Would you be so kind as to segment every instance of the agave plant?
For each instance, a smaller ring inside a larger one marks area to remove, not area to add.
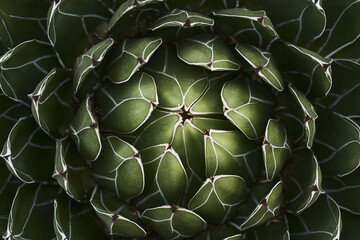
[[[360,224],[360,0],[82,0],[0,0],[0,142],[3,146],[0,165],[0,231],[4,239],[59,240],[103,239],[286,240],[352,240],[359,238],[357,228]]]

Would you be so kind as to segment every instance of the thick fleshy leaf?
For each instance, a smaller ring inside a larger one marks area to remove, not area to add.
[[[138,155],[138,151],[131,145],[117,137],[113,136],[109,136],[102,141],[103,148],[99,157],[95,162],[93,166],[93,172],[95,177],[100,185],[116,194],[120,199],[127,200],[139,195],[143,191],[145,182],[143,165]]]
[[[345,211],[341,211],[342,225],[342,229],[340,237],[341,240],[351,240],[357,235],[358,231],[358,227],[360,223],[360,216],[355,214],[351,214],[350,212]]]
[[[286,131],[280,120],[269,119],[266,129],[265,136],[262,147],[264,161],[266,173],[266,176],[269,181],[273,180],[278,174],[284,165],[287,160],[289,159],[291,151]]]
[[[20,186],[22,182],[15,177],[10,173],[6,167],[5,162],[1,161],[0,164],[0,203],[1,201],[0,210],[0,235],[4,234],[6,230],[10,211],[13,200],[14,197],[18,187]]]
[[[238,229],[232,225],[228,224],[215,225],[211,224],[205,230],[193,237],[194,240],[215,240],[222,239],[224,240],[233,239],[233,237],[241,237],[239,238],[234,238],[237,240],[243,240],[240,235],[239,233],[240,233],[239,229]]]
[[[358,13],[360,10],[360,2],[356,0],[346,0],[339,2],[325,1],[323,3],[327,18],[327,25],[324,33],[318,41],[312,47],[320,54],[327,57],[357,59],[359,55],[359,42],[360,32],[359,28],[360,20]]]
[[[170,8],[188,8],[193,10],[193,11],[197,10],[202,12],[205,14],[207,14],[214,10],[232,8],[239,7],[239,0],[184,0],[180,1],[176,0],[166,0],[167,3]]]
[[[284,201],[289,212],[293,212],[294,214],[298,214],[310,207],[317,199],[320,194],[324,193],[321,185],[322,179],[322,173],[316,158],[314,154],[309,150],[305,149],[300,152],[297,152],[292,164],[290,165],[289,170],[285,173],[284,178],[284,183],[287,190],[284,195]]]
[[[236,49],[241,56],[251,65],[259,76],[266,82],[271,86],[280,91],[284,90],[284,84],[282,78],[273,58],[271,53],[266,52],[259,49],[253,46],[240,43],[236,45]]]
[[[72,69],[76,59],[88,45],[92,42],[91,37],[91,33],[95,31],[98,25],[108,20],[112,13],[106,9],[98,0],[61,0],[56,2],[54,0],[52,7],[49,9],[47,23],[47,30],[48,38],[57,51],[62,63],[62,65]],[[69,33],[69,29],[74,29],[70,35]]]
[[[150,27],[150,29],[154,31],[155,30],[164,28],[175,27],[180,27],[187,28],[200,26],[204,27],[208,27],[213,26],[214,22],[214,20],[204,15],[195,12],[191,12],[179,9],[174,9],[171,13],[167,14],[160,18],[155,21]]]
[[[86,160],[92,161],[96,160],[100,153],[102,147],[101,143],[99,125],[98,127],[98,122],[92,111],[91,106],[91,101],[88,96],[81,104],[77,112],[70,125],[71,135],[72,139],[77,147],[82,157]]]
[[[135,25],[140,26],[144,23],[146,23],[146,18],[149,17],[160,14],[161,10],[155,7],[163,6],[164,0],[128,0],[122,4],[117,9],[114,13],[107,25],[106,29],[107,32],[111,32],[116,35],[125,34],[133,35],[135,30],[138,28],[133,26]],[[130,26],[133,29],[129,29]]]
[[[52,224],[53,220],[53,216],[54,208],[53,210],[54,200],[59,193],[59,188],[56,186],[36,184],[23,184],[18,189],[14,198],[9,217],[7,230],[4,236],[5,239],[51,239],[55,238],[55,232]],[[39,228],[41,225],[41,231],[34,231]]]
[[[85,163],[81,158],[76,148],[70,139],[66,139],[68,140],[57,141],[56,146],[55,163],[55,167],[54,171],[53,176],[68,195],[78,201],[85,199],[89,199],[92,192],[94,185],[94,181],[92,176],[91,171]]]
[[[28,101],[27,95],[31,93],[42,79],[47,75],[49,71],[57,65],[57,61],[56,56],[50,44],[46,42],[41,42],[37,40],[28,40],[30,41],[23,42],[7,52],[7,53],[0,58],[0,88],[7,96],[17,101]]]
[[[101,126],[108,131],[122,133],[124,134],[133,132],[144,124],[151,114],[158,102],[157,87],[152,76],[146,73],[138,72],[127,82],[117,85],[111,83],[103,86],[96,96],[96,103],[100,108],[102,112],[102,115],[100,119]]]
[[[240,68],[240,64],[239,59],[235,53],[229,49],[226,44],[219,36],[210,34],[202,34],[190,38],[186,38],[181,40],[177,42],[177,53],[179,58],[187,64],[192,65],[201,66],[212,71],[236,71]]]
[[[154,208],[147,209],[143,212],[142,216],[142,220],[151,228],[155,231],[159,233],[164,239],[184,239],[189,238],[196,234],[204,229],[206,225],[206,221],[197,214],[187,209],[175,206],[166,205]]]
[[[273,25],[270,20],[266,15],[266,12],[261,10],[259,11],[252,11],[248,9],[244,8],[235,8],[231,9],[224,9],[213,12],[214,17],[215,21],[215,26],[216,30],[227,36],[229,36],[232,41],[238,42],[245,43],[265,48],[271,41],[279,37]]]
[[[11,129],[16,123],[20,118],[31,114],[30,110],[26,104],[20,102],[16,102],[10,99],[4,94],[0,92],[0,113],[1,111],[0,118],[1,133],[0,136],[0,146],[4,146],[6,140]]]
[[[330,196],[336,201],[340,208],[353,214],[360,215],[360,204],[358,200],[358,197],[360,193],[360,187],[359,183],[360,173],[360,167],[352,173],[342,177],[337,176],[333,176],[323,177],[323,184],[325,192]]]
[[[163,107],[170,110],[179,110],[183,107],[185,111],[201,96],[208,84],[206,76],[203,69],[186,64],[177,58],[175,46],[162,46],[154,55],[150,62],[146,65],[144,70],[153,76],[158,90],[159,98],[159,106]]]
[[[146,186],[144,192],[136,200],[138,206],[142,208],[147,208],[156,206],[162,203],[165,204],[172,204],[179,205],[187,186],[188,178],[184,167],[177,153],[166,145],[158,145],[144,150],[140,153],[142,157],[146,179]]]
[[[92,47],[85,53],[79,56],[75,64],[75,69],[73,82],[74,88],[74,92],[77,93],[81,87],[87,76],[90,72],[93,69],[99,66],[105,55],[109,49],[110,49],[114,42],[114,40],[110,38],[108,38],[98,43]]]
[[[47,41],[46,32],[46,18],[48,9],[50,5],[48,1],[29,0],[25,2],[20,0],[6,1],[8,0],[0,0],[0,16],[1,20],[0,29],[0,42],[4,44],[6,48],[10,49],[23,42],[28,40],[35,39],[42,41]]]
[[[255,139],[264,135],[267,122],[272,113],[273,101],[270,93],[259,84],[247,79],[231,80],[223,85],[221,96],[224,107],[224,115],[250,139]]]
[[[285,219],[279,218],[281,219],[275,219],[272,221],[266,224],[264,224],[251,230],[247,232],[246,239],[249,240],[265,239],[282,240],[290,240],[290,235],[287,222],[286,223]]]
[[[283,194],[283,189],[282,191],[283,184],[280,180],[260,202],[254,210],[246,219],[240,226],[240,229],[243,230],[260,225],[264,223],[277,215],[280,209],[280,206],[282,202]]]
[[[303,93],[290,84],[287,90],[278,95],[278,101],[280,112],[281,118],[287,130],[288,136],[292,138],[295,144],[305,140],[306,147],[310,149],[312,147],[315,135],[316,130],[315,121],[318,117],[317,113],[309,100],[305,97]]]
[[[148,62],[155,51],[159,48],[162,43],[162,39],[154,37],[148,37],[144,38],[124,40],[121,45],[116,48],[113,54],[113,59],[108,68],[107,77],[113,82],[117,84],[123,83],[127,81],[134,75],[136,71]]]
[[[72,106],[73,102],[72,98],[73,94],[71,90],[71,76],[66,72],[59,70],[53,69],[37,86],[33,93],[29,94],[29,96],[32,101],[32,112],[35,119],[43,131],[57,138],[61,138],[67,134],[69,125],[74,115],[74,110]]]
[[[209,130],[205,136],[205,153],[206,173],[207,177],[223,174],[234,174],[241,176],[245,181],[248,186],[252,184],[255,178],[260,175],[261,163],[258,159],[260,158],[258,148],[259,150],[260,145],[254,141],[249,140],[242,132],[238,131]]]
[[[332,86],[331,67],[332,59],[323,57],[307,49],[291,44],[278,41],[271,46],[270,51],[273,55],[279,69],[284,79],[290,82],[302,92],[310,99],[326,96],[329,92]]]
[[[54,227],[57,239],[63,239],[72,240],[76,239],[83,240],[92,240],[105,239],[106,237],[104,233],[96,223],[93,218],[90,208],[87,204],[79,203],[70,198],[65,194],[63,193],[56,198],[54,202]]]
[[[203,184],[198,191],[189,202],[189,209],[193,211],[201,216],[209,222],[222,223],[226,221],[230,217],[234,214],[234,209],[236,212],[236,209],[245,197],[246,193],[246,186],[244,180],[240,177],[236,175],[220,175],[207,179]]]
[[[353,105],[356,100],[360,94],[360,64],[351,61],[345,60],[335,60],[332,66],[332,71],[333,85],[331,90],[328,96],[334,100],[327,104],[330,109],[355,121],[359,124],[360,122],[360,108]]]
[[[331,240],[340,239],[340,234],[342,226],[342,223],[340,210],[336,202],[331,198],[323,194],[310,208],[306,210],[301,214],[297,216],[293,215],[288,215],[289,227],[291,240],[311,240],[315,239],[324,240]]]
[[[304,46],[321,35],[325,29],[326,21],[325,11],[322,7],[322,1],[312,0],[290,0],[286,1],[280,0],[263,0],[258,2],[250,1],[244,6],[250,9],[265,10],[267,14],[273,23],[277,32],[278,32],[282,39],[292,42],[301,46]]]
[[[55,146],[55,142],[44,133],[37,125],[33,118],[21,118],[11,130],[0,156],[5,159],[8,169],[17,177],[24,182],[29,183],[36,181],[50,181],[53,169],[54,169],[54,161],[53,161]]]
[[[139,238],[145,236],[146,232],[141,226],[138,219],[137,215],[131,211],[130,207],[124,202],[119,199],[113,194],[109,192],[106,192],[97,187],[94,191],[90,202],[96,213],[102,222],[106,230],[110,235],[127,237],[130,238]]]
[[[317,128],[318,128],[313,149],[317,156],[322,170],[325,174],[333,174],[341,176],[349,174],[360,167],[360,127],[350,119],[339,114],[331,112],[318,106],[317,111],[319,114],[319,118],[316,124]]]

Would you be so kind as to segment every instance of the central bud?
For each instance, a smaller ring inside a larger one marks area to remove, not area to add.
[[[185,124],[186,120],[190,120],[194,118],[193,114],[192,116],[190,112],[191,111],[186,110],[184,106],[183,106],[177,114],[182,118],[182,122],[181,122],[183,126]]]

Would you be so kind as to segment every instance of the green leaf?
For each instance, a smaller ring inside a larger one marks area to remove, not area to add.
[[[284,84],[282,78],[273,58],[271,53],[265,52],[251,45],[246,45],[241,43],[237,43],[236,49],[241,56],[251,65],[259,76],[266,82],[271,86],[280,91],[284,90]]]
[[[248,186],[252,184],[258,175],[260,175],[261,165],[259,153],[259,144],[250,140],[240,131],[232,131],[216,130],[210,129],[205,136],[205,153],[206,173],[207,177],[223,174],[235,174],[241,176],[245,181]]]
[[[269,181],[273,180],[278,174],[281,170],[287,160],[289,159],[291,151],[286,131],[280,120],[269,119],[265,132],[265,136],[262,147],[265,167],[266,172],[266,176]]]
[[[127,0],[116,10],[107,25],[106,32],[115,35],[135,35],[137,30],[147,24],[147,18],[151,19],[153,17],[160,14],[164,7],[163,0]]]
[[[246,238],[248,240],[264,239],[285,240],[290,240],[290,234],[288,229],[288,225],[284,218],[276,219],[275,217],[275,219],[271,221],[266,224],[264,224],[251,230],[247,233]]]
[[[6,230],[10,211],[13,200],[14,197],[18,187],[19,187],[22,182],[15,177],[7,169],[4,161],[0,161],[0,203],[1,201],[0,210],[0,235],[4,234]]]
[[[359,27],[360,21],[358,14],[360,10],[360,2],[355,0],[349,0],[351,1],[332,2],[324,1],[324,8],[328,19],[326,28],[324,33],[315,44],[316,45],[311,47],[318,50],[316,52],[327,57],[340,58],[352,58],[357,59],[359,53],[358,49],[360,33]]]
[[[94,184],[94,180],[91,171],[85,163],[81,158],[76,148],[69,138],[68,140],[57,141],[56,143],[55,164],[55,168],[52,176],[56,179],[59,184],[65,191],[70,197],[78,201],[90,198]]]
[[[150,116],[158,102],[157,87],[155,84],[153,77],[146,73],[142,72],[138,72],[128,81],[122,84],[117,85],[113,84],[106,84],[101,88],[96,96],[96,105],[99,106],[102,111],[102,115],[100,119],[100,122],[103,128],[109,131],[114,132],[122,133],[124,134],[133,132],[143,125]]]
[[[4,236],[7,239],[52,239],[56,236],[53,228],[53,224],[54,200],[59,192],[59,188],[56,186],[37,184],[23,184],[18,189],[15,195],[12,205],[9,217],[7,230]]]
[[[289,137],[293,138],[295,145],[302,140],[305,140],[306,147],[310,149],[312,147],[315,135],[316,130],[315,123],[318,116],[314,108],[309,100],[305,97],[303,93],[293,86],[289,84],[288,88],[289,90],[282,93],[278,95],[278,101],[280,112],[281,117],[286,127]]]
[[[16,101],[28,101],[27,95],[31,93],[36,87],[42,78],[43,79],[51,69],[58,65],[57,62],[56,56],[50,44],[46,42],[41,42],[37,40],[30,40],[21,43],[9,51],[0,58],[0,88],[7,96]]]
[[[343,211],[341,212],[342,224],[342,229],[340,237],[340,239],[345,240],[352,240],[354,236],[356,236],[358,229],[357,229],[360,223],[360,217],[359,215],[351,214],[351,213],[347,211]]]
[[[301,46],[304,46],[313,40],[319,37],[324,32],[326,23],[326,17],[324,9],[322,7],[322,1],[302,0],[290,0],[286,1],[280,0],[261,0],[263,1],[255,2],[251,1],[246,3],[245,7],[256,10],[265,10],[268,16],[274,24],[276,30],[282,39],[289,41]]]
[[[158,90],[159,98],[159,106],[169,110],[180,110],[182,107],[186,110],[194,104],[204,91],[208,84],[206,76],[203,69],[193,66],[191,66],[181,61],[176,55],[176,51],[175,46],[162,46],[154,55],[150,62],[146,65],[144,70],[153,76]]]
[[[221,223],[225,222],[234,212],[241,202],[245,197],[246,191],[246,186],[244,180],[240,176],[234,175],[220,175],[207,179],[203,184],[198,191],[189,202],[189,209],[193,211],[201,216],[205,219],[210,222]]]
[[[97,225],[92,216],[91,210],[87,204],[79,203],[70,198],[65,194],[61,194],[55,199],[54,204],[54,227],[57,239],[65,239],[72,240],[76,239],[83,240],[87,240],[105,239],[106,237],[101,228]]]
[[[275,184],[275,185],[265,197],[261,200],[259,204],[240,226],[240,228],[242,231],[247,229],[253,227],[260,225],[264,223],[277,215],[280,209],[280,206],[282,202],[283,192],[282,188],[284,184],[280,181]]]
[[[171,206],[167,205],[154,208],[147,209],[143,212],[142,216],[142,220],[151,228],[157,232],[165,239],[184,239],[189,238],[203,230],[206,226],[205,220],[195,213],[187,209],[175,206]]]
[[[36,121],[44,132],[50,135],[60,138],[64,137],[67,133],[69,125],[74,115],[73,102],[72,98],[73,94],[71,90],[71,76],[66,72],[59,70],[53,69],[37,86],[33,93],[29,94],[29,97],[32,101],[32,113]]]
[[[9,133],[11,129],[16,123],[19,119],[27,115],[31,114],[30,110],[27,105],[21,102],[16,102],[10,99],[4,94],[0,92],[0,113],[1,111],[0,118],[1,133],[0,136],[0,146],[4,146],[4,144],[7,139]]]
[[[146,232],[140,224],[136,214],[133,213],[128,205],[120,200],[113,194],[109,192],[106,192],[97,187],[94,191],[90,202],[95,211],[96,215],[100,218],[105,229],[110,235],[127,237],[128,238],[139,238],[145,236]]]
[[[214,22],[214,20],[204,15],[194,12],[187,11],[180,9],[175,9],[170,12],[170,13],[163,16],[155,21],[150,27],[150,29],[154,31],[158,29],[160,29],[172,27],[178,27],[187,28],[200,26],[204,27],[208,27],[213,26]]]
[[[215,26],[216,30],[228,37],[235,42],[240,42],[245,44],[249,44],[265,48],[273,40],[279,38],[278,34],[275,29],[269,18],[266,16],[266,12],[261,10],[259,11],[252,11],[248,9],[244,8],[235,8],[233,9],[224,9],[213,12],[214,17],[215,21]]]
[[[204,13],[202,14],[207,14],[215,10],[221,9],[234,8],[239,6],[239,1],[237,0],[184,0],[180,1],[176,0],[166,0],[167,3],[170,8],[170,9],[177,8],[188,8],[192,10],[193,11],[199,11]]]
[[[265,132],[266,124],[272,113],[272,108],[273,102],[272,97],[268,91],[259,84],[247,79],[231,80],[223,85],[221,97],[224,107],[224,115],[237,127],[250,139],[255,139],[261,137]]]
[[[134,147],[117,137],[113,136],[110,136],[102,140],[102,145],[103,147],[100,155],[93,165],[93,173],[98,183],[105,188],[115,193],[120,198],[126,201],[138,195],[143,191],[145,182],[143,166],[139,157],[138,152]]]
[[[53,169],[54,169],[54,161],[53,161],[55,145],[53,140],[48,137],[37,125],[33,118],[20,118],[10,132],[8,138],[0,155],[5,159],[8,169],[18,178],[24,182],[29,183],[36,181],[50,181]]]
[[[285,43],[278,41],[271,45],[270,51],[273,55],[279,69],[282,74],[282,77],[294,85],[310,99],[326,96],[330,91],[332,84],[331,67],[332,59],[323,57],[312,51],[289,43]]]
[[[137,205],[143,208],[147,208],[157,206],[162,203],[165,204],[174,204],[179,205],[187,187],[188,177],[184,167],[177,153],[166,145],[159,145],[145,149],[141,153],[146,179],[146,184],[144,192],[136,199]],[[156,152],[155,157],[153,154]]]
[[[75,69],[73,83],[74,88],[74,92],[77,93],[79,89],[82,85],[90,71],[100,65],[107,52],[111,47],[114,43],[114,39],[108,38],[98,43],[92,47],[85,53],[79,56],[75,64]]]
[[[360,166],[360,127],[350,119],[337,113],[333,113],[318,106],[317,111],[319,114],[319,118],[316,124],[317,128],[318,128],[315,141],[314,148],[313,148],[319,160],[322,171],[326,174],[333,174],[343,176],[349,174],[355,170]]]
[[[91,107],[91,101],[88,96],[81,104],[77,112],[70,125],[71,137],[81,155],[85,160],[92,161],[96,160],[100,153],[102,147],[101,142],[100,136],[100,132],[97,119],[93,113]]]
[[[162,39],[154,37],[148,37],[144,38],[124,40],[121,45],[116,48],[113,54],[113,59],[108,68],[107,77],[113,82],[117,84],[123,83],[127,81],[134,75],[136,71],[148,62],[155,51],[159,48],[162,43]]]
[[[46,17],[48,9],[50,5],[48,1],[29,0],[25,2],[20,0],[6,1],[8,0],[0,0],[0,17],[2,21],[0,25],[0,44],[3,43],[6,48],[10,49],[23,42],[28,40],[35,39],[42,41],[47,41],[46,30]]]
[[[293,215],[288,215],[289,224],[291,240],[311,240],[315,239],[324,240],[331,240],[340,239],[340,234],[342,226],[342,223],[340,210],[336,202],[331,198],[323,194],[310,208],[306,210],[301,214],[297,216]]]
[[[236,71],[240,69],[240,63],[238,58],[233,51],[231,51],[223,40],[219,36],[210,34],[203,34],[188,38],[182,39],[177,42],[177,53],[179,58],[186,63],[190,65],[201,66],[212,71]]]
[[[72,68],[76,59],[83,51],[87,46],[93,42],[91,33],[95,31],[98,26],[106,20],[107,22],[112,13],[106,9],[98,0],[61,0],[57,2],[54,1],[52,7],[49,9],[47,21],[47,29],[48,39],[55,48],[61,60],[62,64],[68,68]],[[69,29],[73,29],[70,35],[69,33]]]
[[[293,213],[298,214],[302,212],[311,206],[324,191],[323,191],[321,183],[322,183],[322,174],[317,160],[314,154],[310,150],[304,149],[296,154],[291,165],[290,165],[288,170],[284,176],[284,183],[287,190],[284,195],[285,203],[288,211]]]

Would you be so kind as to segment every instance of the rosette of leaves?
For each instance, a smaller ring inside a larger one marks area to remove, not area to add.
[[[356,228],[360,223],[360,107],[360,27],[360,0],[190,0],[0,0],[0,142],[2,146],[0,168],[0,231],[4,239],[62,240],[99,239],[184,239],[315,240],[353,240],[359,235]]]

